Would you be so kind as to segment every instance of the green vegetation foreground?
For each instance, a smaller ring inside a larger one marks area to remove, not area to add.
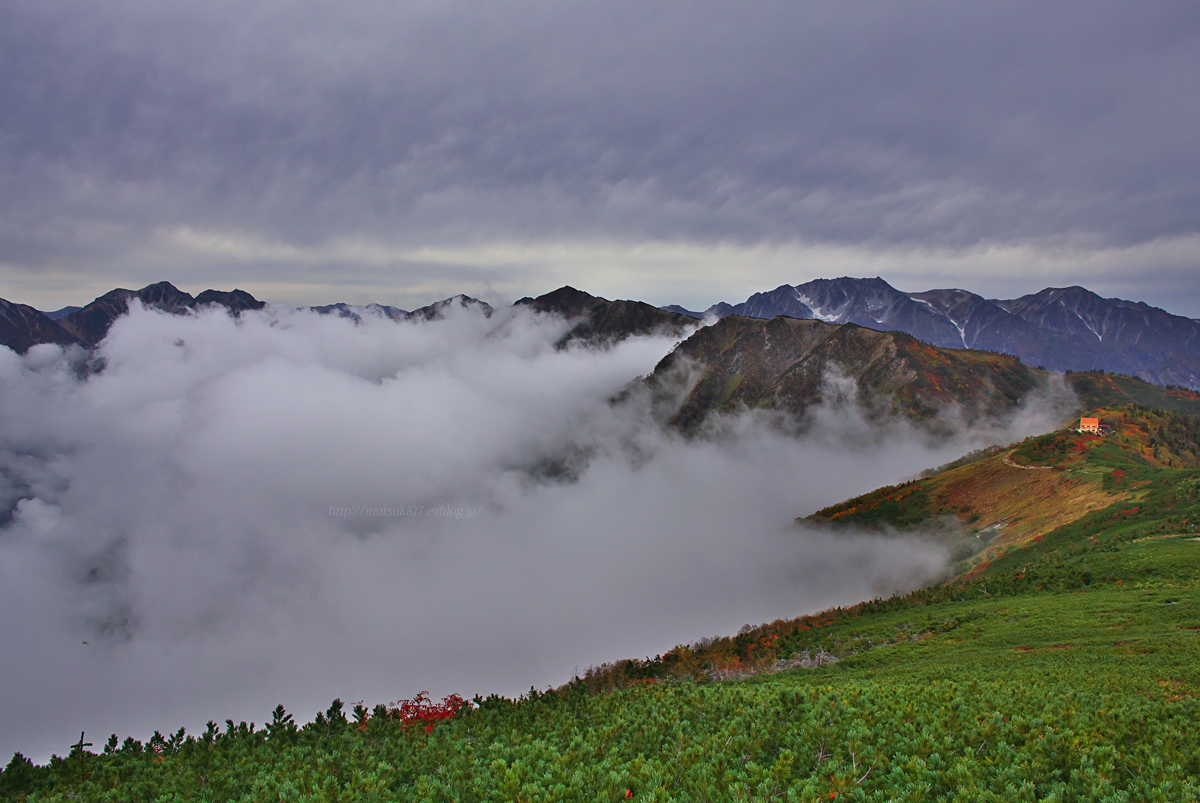
[[[1187,801],[1200,799],[1200,757],[1194,736],[1200,717],[1200,534],[1200,430],[1191,419],[1130,407],[1102,413],[1124,429],[1104,441],[1060,433],[1029,441],[1007,457],[1017,466],[1064,466],[1046,473],[1079,498],[1111,493],[1112,505],[1084,505],[1069,523],[985,549],[959,581],[897,598],[744,630],[738,636],[674,650],[664,656],[603,666],[561,689],[514,700],[494,697],[467,705],[419,700],[345,713],[340,701],[301,728],[280,707],[266,727],[228,722],[196,737],[182,733],[90,749],[83,743],[41,768],[16,755],[0,776],[0,796],[15,800],[480,801],[768,801]],[[930,480],[923,508],[945,520],[939,501],[965,481],[961,464]],[[892,490],[872,501],[915,527],[919,518]],[[962,517],[962,526],[983,525],[1008,502],[996,497]],[[978,456],[979,474],[996,471],[997,453]]]

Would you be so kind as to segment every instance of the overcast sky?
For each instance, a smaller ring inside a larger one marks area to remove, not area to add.
[[[1200,7],[1194,3],[728,2],[372,2],[3,0],[0,23],[0,296],[48,309],[165,278],[188,290],[239,287],[276,302],[380,301],[410,308],[457,292],[512,299],[569,283],[593,293],[698,307],[817,277],[879,275],[906,291],[955,285],[1003,298],[1073,283],[1200,317]]]

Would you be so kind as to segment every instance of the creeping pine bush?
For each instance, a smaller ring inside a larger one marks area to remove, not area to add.
[[[453,696],[435,704],[423,694],[355,722],[324,715],[294,731],[238,725],[197,738],[187,736],[159,751],[133,743],[97,755],[80,751],[39,768],[16,756],[0,776],[4,799],[34,801],[101,800],[290,800],[537,801],[612,800],[946,801],[1093,800],[1179,801],[1199,799],[1200,759],[1194,747],[1194,728],[1200,709],[1192,697],[1128,695],[1088,690],[1083,668],[1078,679],[1025,678],[1014,682],[946,682],[900,685],[884,680],[827,685],[783,675],[767,683],[653,685],[593,697],[577,686],[515,700],[491,697],[472,706]]]

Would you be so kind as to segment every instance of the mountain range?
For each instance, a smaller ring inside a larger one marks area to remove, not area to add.
[[[207,290],[194,297],[163,280],[138,290],[114,289],[83,307],[69,307],[46,313],[29,306],[0,299],[0,344],[22,354],[36,344],[78,345],[91,349],[101,342],[113,324],[135,299],[146,307],[177,314],[212,305],[224,306],[233,315],[266,307],[266,303],[241,290],[225,291]],[[661,331],[679,335],[696,324],[692,317],[662,310],[641,301],[606,301],[568,286],[539,297],[519,299],[514,306],[527,306],[539,312],[563,315],[575,323],[563,338],[563,342],[584,340],[595,343],[613,342],[631,336]],[[489,303],[460,294],[411,311],[380,304],[355,305],[340,303],[304,308],[322,315],[332,315],[358,322],[373,316],[395,321],[428,321],[441,319],[450,307],[477,309],[488,317],[495,312]]]
[[[754,294],[740,304],[719,303],[700,313],[675,305],[663,309],[697,318],[737,315],[755,318],[773,318],[780,315],[798,319],[813,319],[836,324],[851,323],[877,330],[901,331],[938,347],[975,349],[1011,354],[1025,363],[1057,371],[1105,370],[1134,375],[1158,384],[1200,388],[1200,321],[1172,314],[1144,303],[1102,297],[1082,287],[1050,288],[1014,299],[988,299],[962,289],[939,289],[911,293],[897,290],[881,278],[842,277],[781,286],[768,292]]]
[[[651,380],[660,384],[686,360],[699,366],[701,375],[671,419],[684,431],[699,426],[710,412],[742,406],[781,409],[799,415],[824,392],[820,384],[832,369],[855,380],[860,402],[887,397],[886,406],[915,419],[928,419],[949,403],[991,414],[1016,404],[1051,371],[1084,372],[1098,370],[1131,375],[1162,386],[1200,388],[1200,322],[1141,303],[1103,298],[1081,287],[1051,288],[1012,300],[987,299],[964,290],[899,291],[880,278],[818,280],[759,293],[736,305],[716,304],[703,314],[676,306],[658,308],[640,301],[603,299],[568,286],[514,303],[544,313],[558,314],[574,321],[559,345],[578,340],[598,344],[654,332],[680,336],[688,335],[699,319],[713,315],[719,322],[694,332],[657,368]],[[0,344],[22,353],[39,342],[95,348],[133,300],[167,312],[182,313],[209,305],[223,306],[233,315],[267,306],[246,292],[207,290],[194,297],[164,281],[137,290],[115,289],[85,306],[47,313],[0,298]],[[394,321],[439,319],[452,306],[495,312],[486,302],[461,294],[412,311],[379,304],[353,305],[341,303],[306,308],[358,322],[370,315]],[[1127,392],[1128,401],[1149,391]]]
[[[119,288],[104,294],[82,308],[68,308],[47,314],[28,306],[0,299],[0,343],[22,354],[35,344],[79,345],[89,349],[98,345],[116,320],[127,312],[131,302],[137,300],[146,306],[173,313],[179,313],[211,305],[223,306],[233,314],[265,308],[266,304],[241,290],[225,291],[207,290],[194,297],[164,281],[149,285],[137,291]]]

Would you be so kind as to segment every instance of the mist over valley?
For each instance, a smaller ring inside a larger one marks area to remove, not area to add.
[[[93,350],[41,343],[22,355],[0,349],[0,473],[6,521],[0,536],[0,596],[6,689],[0,750],[44,757],[86,732],[143,733],[227,718],[260,721],[278,703],[305,717],[333,699],[394,700],[418,692],[511,695],[565,683],[589,666],[623,656],[649,655],[743,626],[905,591],[945,575],[949,564],[945,545],[921,538],[800,530],[793,519],[992,443],[1005,443],[1056,426],[1077,401],[1064,384],[1047,381],[1001,410],[963,416],[947,405],[932,429],[919,417],[864,407],[849,368],[826,364],[818,394],[801,413],[746,404],[714,408],[699,430],[670,423],[704,373],[694,358],[654,369],[703,323],[617,332],[628,321],[607,305],[584,319],[518,306],[452,304],[426,319],[396,321],[382,313],[345,317],[306,310],[197,308],[174,314],[135,302]]]

